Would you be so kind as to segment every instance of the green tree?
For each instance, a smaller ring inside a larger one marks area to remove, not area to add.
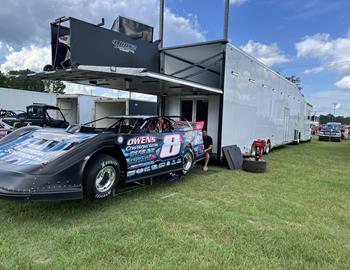
[[[65,92],[64,90],[66,86],[63,82],[60,81],[46,80],[44,81],[43,81],[45,88],[45,92],[47,92],[59,94],[64,94]]]
[[[53,81],[49,80],[47,81],[43,81],[39,79],[31,78],[29,79],[25,76],[34,72],[30,71],[32,70],[27,69],[23,70],[16,70],[10,71],[7,76],[0,71],[0,87],[17,89],[34,91],[41,92],[49,92],[63,94],[65,88],[65,84],[60,81]]]
[[[291,76],[286,76],[285,78],[293,83],[297,85],[298,88],[301,92],[302,88],[301,85],[301,81],[300,77],[298,77],[293,75]]]

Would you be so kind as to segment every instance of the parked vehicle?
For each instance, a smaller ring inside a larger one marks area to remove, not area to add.
[[[7,124],[2,121],[2,119],[0,119],[0,140],[12,132],[13,128]]]
[[[29,126],[19,129],[0,141],[0,196],[6,198],[32,200],[56,200],[79,199],[85,196],[95,199],[99,199],[109,196],[115,188],[117,183],[121,181],[128,183],[158,175],[173,172],[180,172],[184,174],[190,172],[195,162],[203,159],[205,155],[202,134],[203,123],[188,122],[174,117],[166,117],[124,116],[122,117],[106,117],[83,126],[73,125],[66,129],[52,129]],[[106,121],[106,119],[113,121],[113,124],[104,128],[97,128],[93,126],[97,122]]]
[[[331,122],[330,122],[325,125],[323,125],[319,132],[319,140],[326,141],[335,141],[340,142],[341,140],[341,123]]]
[[[16,127],[31,125],[44,127],[63,128],[67,128],[69,125],[61,111],[58,107],[44,104],[34,104],[26,107],[26,112],[15,114],[11,117],[3,117],[3,121],[7,123],[8,125],[13,126],[16,124]]]

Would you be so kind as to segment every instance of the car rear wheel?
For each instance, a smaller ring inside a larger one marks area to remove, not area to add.
[[[89,162],[85,171],[84,187],[85,195],[92,199],[102,199],[107,197],[112,194],[112,192],[120,178],[120,167],[118,161],[112,157],[108,155],[104,154],[98,154],[91,160]]]
[[[194,160],[193,155],[191,151],[189,151],[185,153],[182,159],[182,172],[184,175],[191,171],[194,165]]]

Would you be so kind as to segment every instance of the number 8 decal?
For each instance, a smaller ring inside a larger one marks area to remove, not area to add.
[[[176,156],[181,153],[180,152],[181,148],[182,138],[180,134],[171,134],[173,135],[168,135],[164,136],[164,142],[160,152],[160,158],[162,159],[171,157]]]

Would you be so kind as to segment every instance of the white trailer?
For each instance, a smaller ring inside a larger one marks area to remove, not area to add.
[[[72,124],[81,124],[93,121],[107,116],[120,115],[134,115],[138,111],[142,111],[142,114],[148,115],[146,114],[152,115],[156,114],[156,103],[146,101],[124,98],[118,98],[94,96],[79,94],[66,94],[62,95],[59,95],[57,99],[57,105],[61,110],[68,122]],[[101,121],[98,123],[103,126],[109,125],[105,122]]]
[[[163,43],[164,0],[160,0],[160,41],[152,41],[153,28],[149,26],[149,39],[135,39],[136,34],[143,38],[145,30],[138,27],[136,22],[128,25],[132,31],[124,32],[114,28],[110,30],[69,17],[51,23],[52,39],[52,52],[57,51],[57,46],[61,45],[56,36],[69,37],[73,42],[55,57],[61,61],[52,60],[52,65],[47,66],[49,70],[32,76],[37,78],[68,81],[91,86],[102,86],[108,88],[158,96],[158,115],[179,115],[193,121],[204,121],[209,135],[213,138],[214,144],[213,151],[220,159],[223,147],[233,145],[239,146],[243,154],[250,154],[254,139],[265,140],[270,148],[293,142],[307,141],[311,139],[310,121],[312,109],[297,86],[238,48],[228,42],[228,29],[230,0],[225,0],[224,39],[216,41],[164,48]],[[66,24],[62,29],[61,23]]]
[[[26,111],[26,107],[35,103],[40,103],[49,105],[56,106],[57,99],[55,94],[32,91],[14,89],[4,88],[0,88],[0,109],[4,109],[18,111]]]
[[[213,138],[214,144],[213,152],[221,156],[222,147],[233,145],[239,146],[243,154],[249,154],[254,140],[259,139],[265,140],[272,148],[294,142],[307,141],[311,139],[310,121],[312,110],[312,106],[306,102],[304,97],[297,86],[230,43],[222,40],[189,45],[165,48],[160,51],[164,60],[163,72],[158,73],[139,68],[104,67],[98,66],[79,66],[68,71],[45,72],[35,75],[39,78],[67,80],[89,85],[90,78],[97,79],[98,83],[105,85],[109,88],[130,91],[158,96],[158,113],[164,115],[181,115],[193,121],[204,121],[209,135]]]

